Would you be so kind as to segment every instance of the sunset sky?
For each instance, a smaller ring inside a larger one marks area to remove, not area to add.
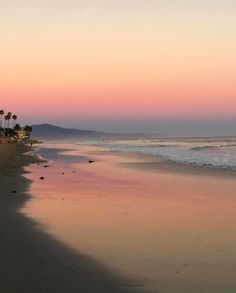
[[[201,125],[201,129],[208,126],[210,131],[217,127],[224,132],[236,133],[236,0],[82,0],[0,0],[0,108],[17,113],[21,118],[22,123],[35,123],[48,122],[64,126],[124,132],[133,131],[163,132],[169,127],[179,125],[178,133],[185,124],[195,127]]]

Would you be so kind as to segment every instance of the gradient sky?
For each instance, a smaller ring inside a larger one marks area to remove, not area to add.
[[[0,0],[0,107],[18,114],[22,123],[33,123],[48,122],[66,126],[125,132],[130,131],[165,132],[175,128],[179,134],[184,125],[191,134],[191,126],[203,129],[210,125],[209,132],[236,133],[236,0],[86,0]]]

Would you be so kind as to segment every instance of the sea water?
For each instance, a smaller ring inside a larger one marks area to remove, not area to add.
[[[236,170],[236,137],[224,137],[220,138],[181,138],[159,139],[149,139],[127,140],[128,139],[120,140],[107,140],[87,141],[79,142],[83,144],[89,144],[91,145],[105,147],[111,150],[116,151],[135,153],[139,153],[163,157],[167,159],[178,163],[191,164],[202,166],[221,168]]]

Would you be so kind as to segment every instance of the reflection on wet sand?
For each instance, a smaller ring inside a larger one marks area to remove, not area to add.
[[[7,145],[1,146],[0,155],[1,164],[0,173],[1,173],[0,180],[1,191],[0,202],[0,259],[1,263],[0,270],[0,293],[34,293],[38,292],[55,293],[66,293],[79,292],[92,293],[97,292],[101,293],[120,292],[126,293],[131,292],[146,292],[145,289],[133,280],[129,279],[123,274],[119,274],[103,264],[90,257],[85,255],[79,250],[74,250],[51,235],[43,231],[38,223],[19,212],[22,207],[29,198],[28,189],[31,183],[29,180],[22,176],[23,172],[22,167],[36,160],[30,156],[25,156],[21,153],[27,150],[26,146]],[[11,193],[14,187],[15,192]]]
[[[40,166],[30,166],[33,173],[28,176],[34,180],[31,191],[34,196],[32,200],[24,207],[23,212],[37,220],[46,231],[62,241],[75,250],[84,254],[129,277],[136,280],[137,285],[155,292],[235,292],[236,288],[235,274],[236,268],[236,234],[234,233],[236,224],[236,202],[235,198],[236,182],[233,176],[204,174],[193,172],[169,172],[160,162],[158,172],[148,172],[144,169],[130,169],[120,163],[143,161],[147,157],[125,156],[117,155],[113,153],[95,152],[85,147],[76,152],[68,153],[69,161],[51,160],[52,167],[44,169]],[[86,156],[86,160],[72,163],[72,158],[77,154]],[[92,165],[87,163],[87,158],[91,158],[96,162]],[[45,180],[42,184],[38,179],[41,175],[45,176]]]

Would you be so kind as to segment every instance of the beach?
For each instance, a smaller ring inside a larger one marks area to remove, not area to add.
[[[0,256],[1,264],[0,271],[1,275],[0,286],[0,292],[9,293],[58,292],[130,292],[141,292],[128,285],[131,280],[126,279],[125,276],[117,274],[102,264],[87,256],[72,249],[51,235],[42,230],[39,223],[21,213],[20,210],[31,197],[28,190],[33,182],[25,177],[26,172],[25,167],[30,164],[35,164],[37,167],[37,159],[33,156],[22,154],[29,151],[28,147],[15,145],[0,145],[1,174],[0,179],[1,194],[0,215],[1,219],[0,224],[1,237],[0,246]]]
[[[0,145],[1,163],[0,177],[1,195],[1,277],[0,292],[8,293],[55,292],[185,292],[235,292],[236,288],[235,276],[236,264],[236,237],[234,232],[236,223],[235,208],[236,175],[233,171],[175,164],[157,157],[147,155],[120,153],[94,147],[65,145],[50,145],[37,148],[32,151],[23,146]],[[35,154],[39,155],[47,161],[37,161]],[[26,150],[31,152],[25,155]]]
[[[39,148],[37,152],[44,158],[49,160],[47,169],[40,165],[31,165],[28,170],[27,178],[33,181],[29,189],[32,197],[21,210],[24,215],[38,223],[40,230],[52,237],[77,255],[83,255],[103,266],[120,280],[128,279],[130,281],[121,281],[118,293],[123,288],[140,292],[235,292],[236,288],[235,276],[236,264],[236,237],[234,232],[236,223],[235,208],[236,175],[234,171],[178,164],[149,155],[121,153],[95,147],[56,144]],[[81,292],[100,292],[96,289],[92,288]],[[44,176],[46,180],[40,181],[40,176]],[[107,292],[114,292],[109,288]],[[93,163],[89,164],[90,159]]]

